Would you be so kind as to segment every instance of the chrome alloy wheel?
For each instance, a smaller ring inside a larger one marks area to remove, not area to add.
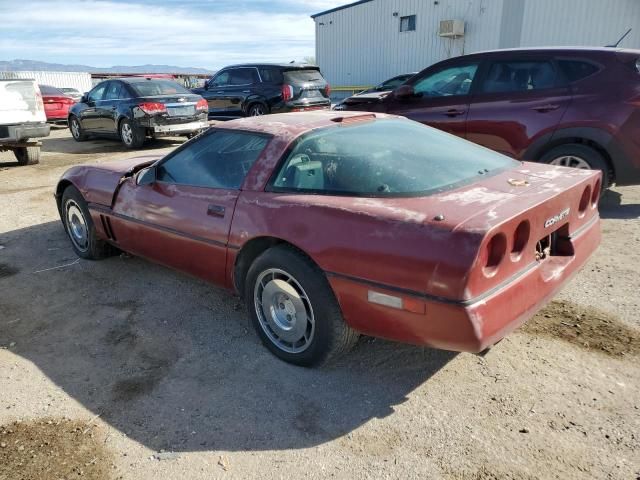
[[[74,200],[68,200],[65,206],[66,220],[69,237],[78,250],[85,252],[89,249],[89,239],[87,223],[80,207]]]
[[[131,145],[133,141],[133,131],[131,125],[126,122],[122,124],[121,129],[121,135],[123,142],[127,145]]]
[[[260,116],[265,115],[265,110],[263,106],[259,104],[257,104],[252,107],[250,111],[250,116]]]
[[[556,158],[548,163],[552,165],[568,167],[582,169],[591,169],[590,165],[583,159],[579,157],[572,155],[564,155]]]
[[[77,139],[80,138],[80,134],[81,134],[80,130],[80,126],[79,122],[76,118],[72,118],[71,125],[71,130],[73,137]]]
[[[285,352],[295,354],[305,351],[312,342],[315,331],[315,319],[310,301],[305,291],[295,278],[281,269],[272,268],[264,271],[257,278],[254,289],[254,304],[260,325],[264,332],[274,345]]]

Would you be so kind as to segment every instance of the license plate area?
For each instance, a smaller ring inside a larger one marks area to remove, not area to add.
[[[193,116],[195,113],[195,106],[167,106],[167,110],[168,116],[172,117],[187,116]]]
[[[536,244],[536,260],[540,261],[550,257],[570,257],[574,255],[574,249],[569,232],[569,224],[567,223],[549,234],[541,238]]]

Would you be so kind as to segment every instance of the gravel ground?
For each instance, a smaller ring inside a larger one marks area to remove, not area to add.
[[[549,307],[483,357],[432,350],[365,338],[340,363],[318,370],[299,369],[274,359],[260,344],[238,299],[199,281],[134,257],[122,256],[99,262],[77,260],[61,227],[52,194],[57,179],[69,165],[135,156],[112,140],[73,141],[66,130],[58,129],[45,141],[41,165],[18,168],[9,153],[0,153],[0,406],[0,480],[68,478],[122,479],[301,478],[559,479],[640,479],[640,321],[638,317],[640,260],[640,187],[618,188],[608,194],[602,207],[603,244],[589,263]],[[182,142],[181,138],[156,141],[145,150],[166,153]]]

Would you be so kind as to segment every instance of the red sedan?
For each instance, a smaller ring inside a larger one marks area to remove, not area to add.
[[[39,85],[43,100],[47,122],[67,122],[69,108],[76,103],[75,100],[60,90],[54,87],[46,85]]]
[[[254,117],[227,122],[193,139],[163,158],[148,157],[70,168],[58,183],[56,197],[63,224],[79,257],[99,259],[119,249],[167,265],[242,294],[259,337],[276,356],[298,365],[315,365],[349,349],[360,333],[411,343],[461,351],[481,352],[503,338],[539,310],[586,261],[600,242],[598,203],[601,172],[516,161],[437,130],[403,118],[381,114],[327,111]]]

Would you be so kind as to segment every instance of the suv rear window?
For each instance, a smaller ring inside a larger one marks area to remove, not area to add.
[[[514,167],[519,163],[507,157],[440,131],[407,119],[369,120],[364,123],[324,128],[307,134],[299,139],[273,181],[271,189],[278,191],[293,191],[337,195],[386,197],[417,196],[448,189],[470,182],[480,177]]]
[[[163,95],[180,94],[190,94],[191,92],[175,82],[167,80],[147,80],[138,82],[130,83],[130,85],[137,94],[142,97],[149,96]]]
[[[284,71],[284,78],[285,82],[292,84],[310,83],[325,82],[325,81],[318,69],[298,69],[292,70]]]
[[[560,60],[557,61],[560,68],[569,82],[574,82],[580,80],[596,73],[599,69],[599,67],[587,61],[575,60]]]

